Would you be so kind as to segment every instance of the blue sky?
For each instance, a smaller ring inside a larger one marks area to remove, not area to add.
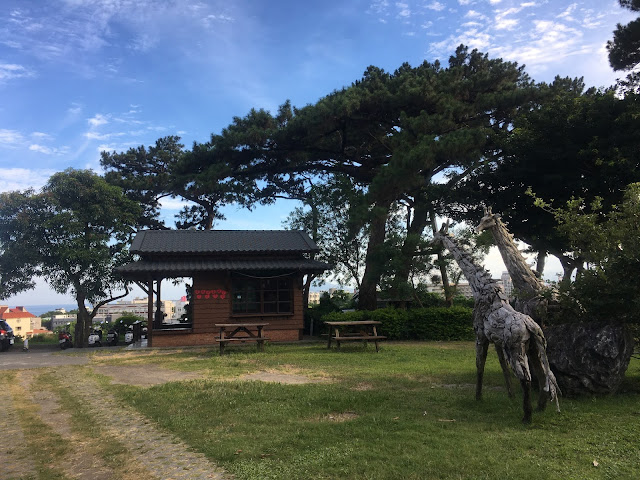
[[[80,0],[4,0],[0,12],[0,192],[42,186],[51,174],[69,167],[99,169],[99,152],[152,144],[163,135],[180,135],[187,147],[194,141],[204,141],[253,107],[273,110],[287,99],[300,107],[360,78],[367,66],[374,65],[392,71],[406,61],[415,66],[424,60],[441,59],[444,63],[461,42],[491,55],[521,63],[535,80],[550,81],[555,75],[584,77],[588,86],[609,86],[617,77],[607,64],[605,45],[617,23],[625,23],[634,17],[614,0],[561,1],[463,0],[250,1]],[[227,209],[227,219],[218,228],[280,228],[282,219],[297,205],[285,202],[253,213]],[[12,304],[68,303],[73,300],[43,287],[3,301]],[[166,214],[170,219],[177,205],[167,202]],[[501,265],[491,266],[492,271],[499,276]]]

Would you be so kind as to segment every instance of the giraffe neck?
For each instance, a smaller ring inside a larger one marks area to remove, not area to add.
[[[474,293],[474,297],[478,299],[478,296],[486,294],[487,288],[495,284],[490,275],[484,268],[475,264],[468,252],[458,246],[449,236],[441,235],[440,239],[446,249],[451,252]]]
[[[516,245],[503,222],[499,218],[495,218],[495,224],[491,230],[496,243],[515,288],[523,293],[534,296],[540,294],[545,288],[544,284],[534,273],[528,265]]]

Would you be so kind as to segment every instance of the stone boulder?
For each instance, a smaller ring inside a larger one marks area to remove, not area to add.
[[[571,396],[586,394],[606,394],[615,392],[621,383],[633,352],[634,344],[633,337],[625,325],[597,322],[573,323],[548,326],[543,330],[547,341],[547,354],[551,368],[555,375],[564,396]]]

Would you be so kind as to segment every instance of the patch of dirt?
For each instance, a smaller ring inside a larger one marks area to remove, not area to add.
[[[364,382],[362,382],[351,388],[351,390],[358,391],[368,391],[373,389],[373,385],[369,383]]]
[[[2,442],[5,447],[11,450],[9,461],[3,462],[1,474],[2,473],[4,480],[35,477],[36,473],[31,457],[31,453],[24,437],[24,433],[20,425],[13,403],[13,398],[10,391],[5,387],[0,389],[0,405],[2,405],[3,412],[0,416],[0,432],[2,432]]]
[[[467,383],[460,384],[435,384],[431,385],[431,388],[460,389],[475,389],[476,385]],[[496,386],[483,386],[483,389],[499,391],[505,389],[504,387]]]
[[[321,378],[313,378],[303,375],[278,371],[261,371],[244,375],[238,378],[239,380],[248,381],[255,381],[272,382],[284,384],[297,384],[320,383],[326,382],[328,380]]]
[[[59,464],[66,474],[81,480],[109,480],[113,478],[112,472],[106,466],[103,460],[88,452],[87,448],[80,438],[73,433],[71,425],[72,416],[61,408],[59,397],[51,391],[35,388],[36,376],[42,373],[35,370],[21,370],[18,375],[19,383],[24,391],[26,397],[30,398],[36,408],[35,412],[45,424],[49,425],[53,431],[60,435],[69,448],[69,452],[60,460]]]
[[[119,365],[115,366],[103,365],[95,365],[91,367],[95,373],[107,376],[111,378],[113,383],[145,387],[161,384],[169,382],[194,380],[205,378],[202,373],[185,372],[169,369],[147,364],[145,365]]]
[[[354,412],[343,412],[341,413],[331,413],[321,417],[321,420],[340,423],[348,421],[353,420],[360,416]]]

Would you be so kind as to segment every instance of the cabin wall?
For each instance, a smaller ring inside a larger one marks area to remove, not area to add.
[[[243,323],[264,322],[270,324],[263,329],[263,333],[271,342],[301,340],[303,328],[303,312],[302,275],[298,275],[293,287],[293,313],[288,315],[258,314],[248,314],[242,315],[232,314],[231,283],[231,277],[227,272],[216,274],[207,274],[193,277],[193,326],[191,330],[185,331],[168,331],[154,330],[152,336],[153,347],[172,346],[207,345],[217,345],[215,339],[219,334],[219,329],[214,325],[218,323]]]

